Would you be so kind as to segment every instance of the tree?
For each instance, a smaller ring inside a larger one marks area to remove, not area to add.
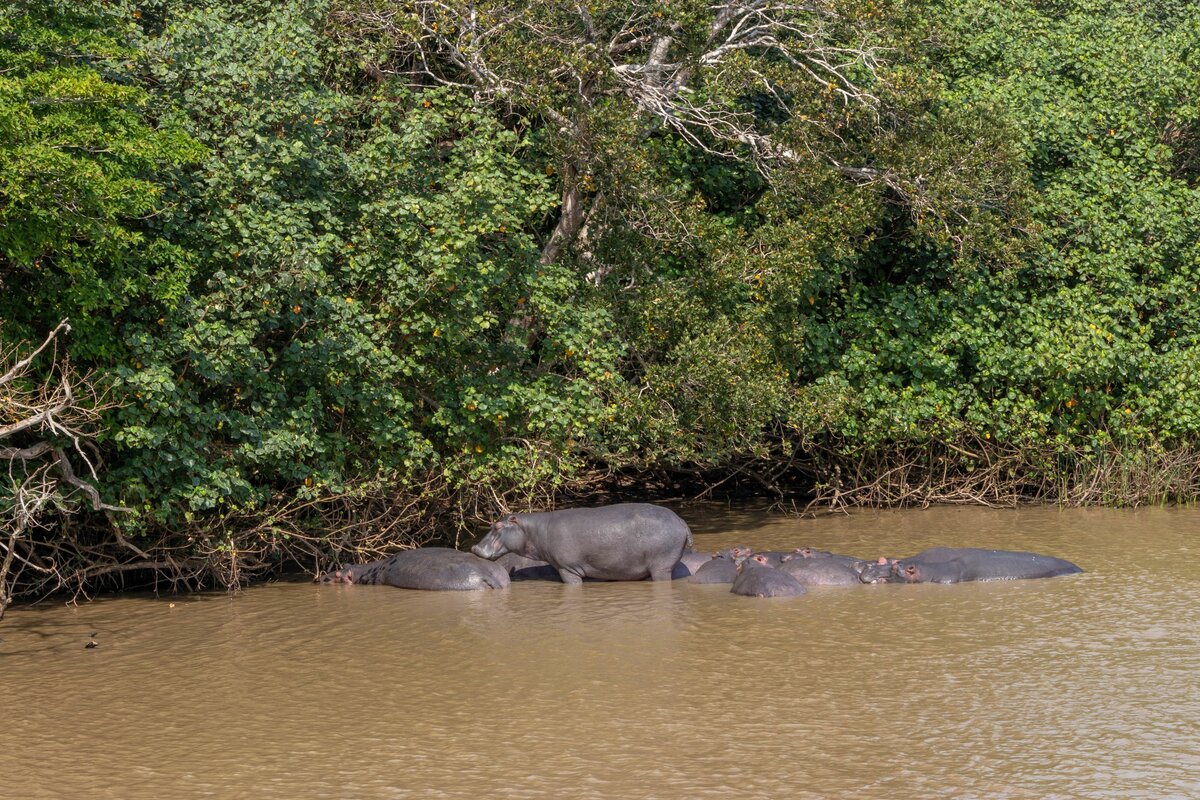
[[[0,8],[0,312],[9,335],[30,337],[68,315],[76,325],[76,356],[111,355],[118,349],[111,320],[139,296],[176,297],[180,284],[172,272],[182,269],[177,248],[145,233],[144,220],[155,213],[162,201],[162,186],[154,180],[155,173],[194,158],[202,151],[176,128],[160,124],[148,115],[149,94],[132,79],[139,53],[130,45],[136,36],[134,13],[121,3],[77,2],[70,0],[15,0]]]
[[[95,511],[118,512],[128,510],[103,503],[97,488],[91,481],[97,480],[97,452],[93,441],[106,405],[91,376],[79,374],[59,350],[59,337],[71,330],[65,319],[34,349],[13,347],[0,352],[0,464],[5,468],[4,489],[0,494],[0,527],[7,535],[0,543],[0,619],[11,599],[9,575],[16,560],[22,567],[49,574],[56,572],[52,559],[48,566],[32,554],[35,547],[25,540],[28,532],[45,524],[47,517],[83,506]],[[48,368],[37,363],[40,356],[49,361]],[[76,463],[84,466],[82,477],[77,470]],[[17,553],[25,546],[25,557]]]
[[[421,0],[397,3],[375,0],[349,0],[336,14],[344,31],[373,43],[376,62],[366,65],[380,75],[395,74],[415,84],[452,86],[471,93],[477,101],[544,126],[555,158],[562,199],[556,221],[541,250],[542,264],[554,262],[575,242],[587,258],[596,239],[618,222],[643,230],[654,228],[642,209],[674,199],[653,185],[656,165],[646,163],[642,141],[660,132],[670,132],[698,151],[748,163],[769,174],[778,163],[812,158],[810,126],[833,132],[836,118],[862,111],[874,118],[879,100],[879,15],[864,5],[825,2],[790,4],[758,0],[657,3],[629,0],[566,4]],[[840,167],[848,176],[871,181],[878,171],[862,165]],[[590,277],[598,283],[608,271],[600,266]]]

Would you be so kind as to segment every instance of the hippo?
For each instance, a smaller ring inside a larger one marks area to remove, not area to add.
[[[892,581],[912,583],[948,583],[1045,578],[1080,573],[1084,570],[1067,560],[1033,553],[973,548],[933,548],[909,558],[894,562],[891,566]]]
[[[693,542],[691,533],[685,522],[669,509],[651,504],[631,503],[539,513],[514,514],[493,523],[489,531],[471,551],[480,558],[495,559],[507,553],[515,553],[533,559],[545,561],[557,570],[564,584],[581,584],[585,577],[601,580],[640,580],[648,577],[654,581],[670,580],[675,566],[684,552]]]
[[[877,560],[872,562],[860,561],[851,565],[851,569],[858,575],[861,582],[870,584],[896,582],[897,578],[892,569],[898,560],[880,556]]]
[[[747,557],[753,554],[753,549],[747,546],[735,546],[727,549],[718,551],[713,554],[713,558],[723,558],[731,560],[736,564]]]
[[[431,547],[403,551],[388,558],[372,562],[347,566],[323,577],[323,582],[358,584],[379,584],[411,589],[464,591],[507,588],[510,584],[508,572],[501,566],[470,554],[447,548]]]
[[[852,585],[861,585],[860,573],[853,566],[836,559],[824,558],[797,558],[785,560],[777,569],[790,575],[806,586],[827,585],[831,586]]]
[[[688,579],[688,583],[703,584],[726,584],[731,583],[737,578],[737,565],[731,557],[717,556],[704,564]]]
[[[783,562],[800,559],[829,560],[842,563],[847,565],[851,565],[863,561],[859,557],[846,555],[836,554],[829,551],[823,551],[817,550],[807,547],[802,547],[785,554],[781,557]]]
[[[681,577],[687,577],[695,574],[703,565],[711,560],[715,557],[712,553],[693,551],[695,550],[686,550],[682,555],[676,567],[677,573],[680,565],[687,571],[687,575]]]
[[[787,554],[780,551],[754,551],[753,556],[761,556],[766,559],[769,565],[773,567],[777,567],[781,564],[783,559]]]
[[[513,581],[530,580],[544,580],[555,581],[559,580],[558,572],[546,562],[527,558],[514,553],[507,553],[493,562],[505,569]]]
[[[806,593],[805,587],[792,575],[770,566],[766,557],[753,556],[745,562],[731,588],[732,593],[745,596],[762,597],[795,597]]]

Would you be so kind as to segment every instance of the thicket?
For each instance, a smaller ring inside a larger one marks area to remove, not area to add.
[[[490,514],[618,484],[753,486],[781,500],[803,495],[825,504],[1028,501],[1129,504],[1194,499],[1200,482],[1200,320],[1197,180],[1200,175],[1200,9],[1183,3],[840,0],[811,6],[601,0],[584,5],[338,0],[327,2],[29,2],[0,10],[0,325],[6,373],[57,328],[54,345],[0,386],[0,455],[8,465],[0,509],[9,521],[0,582],[27,594],[121,575],[233,586],[284,562],[363,558],[435,536],[457,540]],[[64,375],[82,380],[74,433],[46,422]]]

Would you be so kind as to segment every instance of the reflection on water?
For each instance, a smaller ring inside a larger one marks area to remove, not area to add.
[[[695,505],[681,509],[703,549],[745,542],[764,549],[809,546],[867,556],[908,554],[936,545],[1033,550],[1074,560],[1087,574],[1048,580],[982,584],[820,588],[799,599],[763,600],[735,597],[720,585],[520,583],[501,593],[423,593],[376,587],[276,584],[229,596],[112,599],[74,608],[13,609],[0,630],[4,744],[0,748],[0,796],[7,798],[344,798],[694,798],[830,798],[875,793],[896,797],[1017,798],[1152,798],[1200,796],[1200,513],[1191,510],[1097,511],[938,509],[801,520]],[[92,632],[100,647],[83,648]]]

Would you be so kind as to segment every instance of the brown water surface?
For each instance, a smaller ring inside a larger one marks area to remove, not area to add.
[[[1055,579],[982,584],[827,588],[796,599],[761,600],[732,596],[726,587],[644,583],[594,584],[520,583],[497,593],[431,593],[375,587],[274,584],[230,596],[107,599],[76,607],[14,608],[1,626],[0,798],[723,798],[953,797],[958,798],[1200,798],[1200,512],[1193,510],[1091,511],[939,509],[805,520],[712,506],[682,507],[702,549],[741,544],[780,549],[805,545],[863,555],[905,555],[936,544],[1036,551],[1071,559],[1088,573]],[[93,631],[99,647],[84,649]]]

